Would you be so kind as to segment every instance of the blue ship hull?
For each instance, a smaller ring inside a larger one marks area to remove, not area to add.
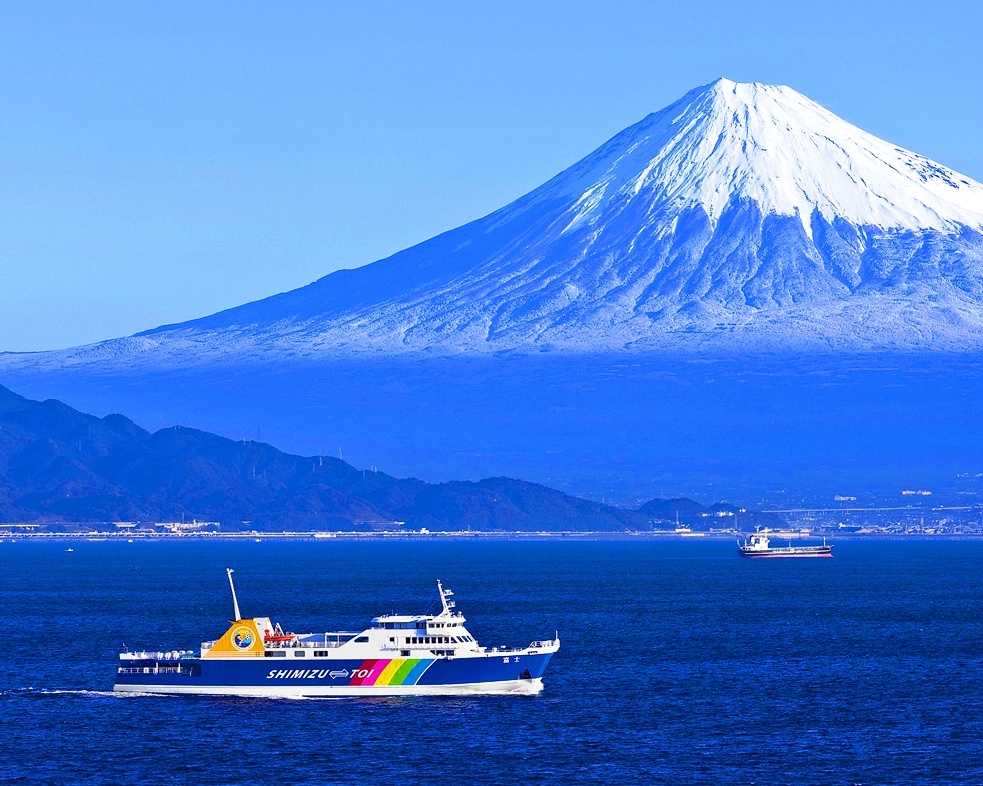
[[[284,696],[384,696],[453,693],[539,693],[542,689],[542,676],[552,656],[552,652],[530,654],[519,652],[490,652],[473,656],[414,659],[402,682],[398,684],[384,678],[391,660],[367,661],[305,658],[301,663],[271,658],[197,658],[128,660],[117,675],[115,690],[132,692]]]

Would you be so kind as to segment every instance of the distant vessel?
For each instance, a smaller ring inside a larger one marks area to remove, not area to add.
[[[824,537],[823,545],[803,546],[792,546],[790,541],[788,546],[782,547],[771,547],[769,537],[763,533],[757,532],[748,536],[742,544],[738,542],[740,554],[745,557],[758,558],[767,557],[771,558],[788,557],[832,557],[832,545],[827,545]]]
[[[543,690],[542,675],[559,646],[558,636],[548,641],[534,641],[526,648],[481,648],[464,626],[465,619],[450,598],[454,594],[437,583],[442,610],[434,615],[385,615],[373,619],[371,627],[363,631],[296,634],[287,632],[268,618],[241,618],[230,568],[228,572],[235,617],[226,633],[219,640],[202,643],[199,654],[189,650],[121,653],[114,689],[118,691],[170,694],[215,694],[257,696],[360,696],[514,694],[535,695]]]

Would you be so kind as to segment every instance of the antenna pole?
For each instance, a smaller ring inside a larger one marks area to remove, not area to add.
[[[235,589],[232,577],[233,569],[227,568],[227,574],[231,590],[233,602],[235,620],[237,621],[241,620],[241,617],[236,595]]]

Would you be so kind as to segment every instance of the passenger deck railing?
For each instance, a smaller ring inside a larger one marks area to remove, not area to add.
[[[152,667],[118,667],[117,674],[182,674],[188,676],[193,676],[197,667],[176,665],[160,665]]]

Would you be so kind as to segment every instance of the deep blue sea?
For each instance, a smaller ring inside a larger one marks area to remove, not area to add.
[[[48,543],[0,542],[0,624],[3,634],[0,680],[0,782],[36,783],[335,784],[548,783],[899,784],[983,783],[983,542],[840,541],[833,560],[742,561],[730,542],[353,542],[123,543]],[[436,578],[452,589],[479,643],[523,645],[558,630],[563,646],[545,674],[545,691],[538,697],[269,700],[201,697],[117,697],[111,693],[117,653],[124,641],[132,648],[191,648],[224,632],[231,608],[224,567],[234,567],[242,614],[268,616],[295,630],[361,629],[377,613],[422,612],[435,597]]]

